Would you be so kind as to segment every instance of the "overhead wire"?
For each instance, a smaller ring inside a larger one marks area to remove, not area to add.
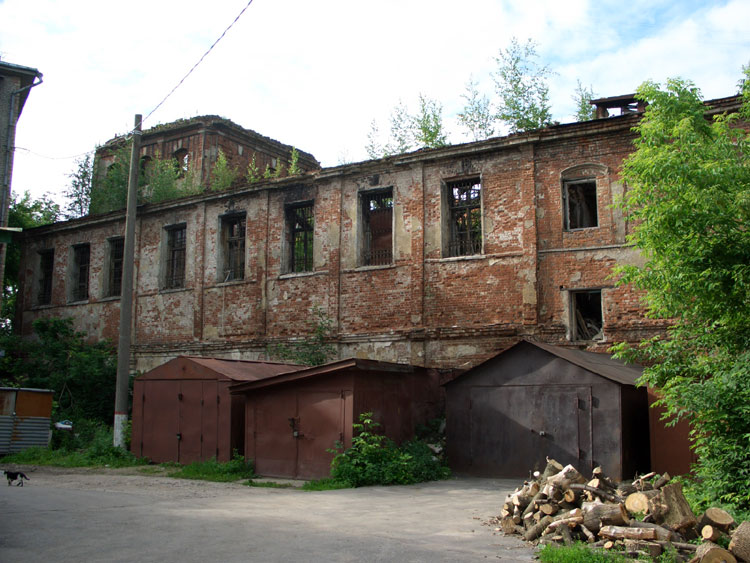
[[[254,0],[249,0],[243,8],[234,19],[201,57],[172,89],[141,121],[141,125],[155,113],[167,100],[185,81],[196,69],[216,46],[225,36],[230,29],[235,25],[252,3]],[[86,151],[75,155],[63,157],[54,157],[43,155],[21,147],[14,147],[15,150],[22,150],[39,157],[51,160],[68,160],[84,156],[96,152],[93,150]],[[135,129],[131,129],[122,137],[129,138],[134,133]]]

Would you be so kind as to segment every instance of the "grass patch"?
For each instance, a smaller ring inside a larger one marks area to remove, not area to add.
[[[221,482],[231,482],[243,479],[250,479],[255,477],[253,463],[246,463],[242,456],[235,456],[230,462],[217,462],[215,458],[205,461],[194,462],[176,469],[174,472],[170,472],[168,476],[177,478]]]
[[[281,489],[298,488],[293,485],[289,483],[263,482],[250,480],[243,484],[251,487],[266,488],[283,488]]]
[[[4,457],[0,461],[4,464],[22,464],[67,467],[127,467],[147,464],[149,460],[137,458],[129,451],[114,446],[112,429],[104,425],[91,424],[82,432],[74,436],[64,435],[62,440],[56,440],[58,447],[32,447]]]
[[[351,488],[350,484],[331,478],[324,478],[324,479],[308,481],[303,484],[302,490],[307,491],[320,491],[333,490],[347,488]]]
[[[602,550],[592,549],[583,544],[578,543],[571,546],[564,546],[546,545],[539,550],[538,555],[539,560],[543,563],[623,563],[627,560],[622,554],[616,553],[606,552]]]

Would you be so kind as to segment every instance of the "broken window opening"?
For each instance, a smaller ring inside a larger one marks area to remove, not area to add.
[[[362,253],[362,264],[366,266],[391,264],[393,255],[392,245],[393,241],[393,193],[392,189],[374,192],[366,192],[361,195],[362,207],[363,236]]]
[[[601,290],[591,290],[589,291],[577,291],[571,293],[572,327],[572,340],[604,340],[603,329],[602,300]]]
[[[308,272],[313,270],[313,254],[314,224],[313,203],[298,205],[287,208],[287,223],[289,246],[289,253],[288,272]]]
[[[596,180],[579,180],[573,181],[565,182],[563,188],[564,212],[564,230],[570,230],[597,227],[598,223],[596,188]]]
[[[116,297],[121,295],[122,285],[123,262],[124,252],[124,238],[119,238],[109,239],[109,251],[108,288],[107,297]]]
[[[245,267],[245,249],[246,227],[246,218],[244,214],[242,215],[236,215],[222,218],[222,239],[224,259],[223,276],[222,282],[226,282],[244,279]]]
[[[184,225],[167,229],[167,245],[166,262],[165,289],[172,289],[184,287],[185,279],[186,238],[186,228]]]
[[[179,178],[183,178],[187,174],[189,167],[189,152],[185,149],[179,149],[173,153],[173,157],[175,160],[177,165],[178,175]]]
[[[479,178],[463,180],[447,183],[449,227],[449,240],[447,250],[447,256],[452,257],[482,254],[481,184]]]
[[[71,301],[83,301],[88,299],[89,295],[89,278],[90,256],[90,245],[86,244],[73,246],[73,257],[72,282]]]
[[[51,303],[54,262],[54,249],[46,249],[38,252],[39,256],[39,283],[37,301],[38,305],[47,305]]]

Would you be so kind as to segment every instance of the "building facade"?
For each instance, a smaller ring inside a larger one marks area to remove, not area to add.
[[[622,162],[632,150],[637,113],[627,111],[632,99],[623,98],[621,115],[492,139],[317,170],[311,157],[306,173],[238,185],[224,192],[215,192],[139,207],[136,231],[136,266],[132,361],[137,371],[147,370],[181,354],[242,359],[265,359],[269,345],[301,338],[311,332],[312,309],[319,308],[332,322],[339,358],[358,357],[440,368],[467,368],[477,364],[525,336],[548,343],[603,351],[616,341],[637,342],[664,329],[664,323],[645,318],[641,295],[630,287],[616,285],[612,267],[641,260],[637,251],[626,244],[631,227],[615,204],[627,189],[620,176]],[[17,325],[29,335],[33,320],[45,316],[70,316],[89,337],[117,339],[124,211],[43,226],[25,233]],[[738,105],[735,98],[710,102],[711,111],[724,111]],[[205,146],[187,161],[199,166]]]

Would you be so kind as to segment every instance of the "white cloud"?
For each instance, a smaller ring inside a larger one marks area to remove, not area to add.
[[[554,115],[564,120],[572,111],[571,95],[578,77],[604,97],[630,92],[647,77],[659,80],[675,75],[693,78],[709,98],[733,94],[741,63],[747,63],[750,44],[743,26],[750,18],[750,4],[741,0],[711,4],[635,0],[629,3],[548,0],[524,3],[493,0],[466,0],[459,4],[442,0],[382,0],[376,4],[346,0],[257,0],[199,67],[145,125],[202,114],[219,114],[256,131],[315,154],[326,165],[336,165],[342,153],[352,160],[365,159],[364,146],[372,118],[385,121],[399,98],[414,106],[419,92],[441,101],[450,124],[462,105],[461,95],[470,74],[491,94],[493,58],[512,36],[536,39],[541,57],[559,72],[550,83]],[[45,83],[32,91],[18,127],[17,145],[43,155],[59,157],[82,153],[131,127],[134,113],[148,113],[177,83],[246,4],[246,0],[209,3],[196,0],[150,2],[139,0],[105,6],[95,0],[6,0],[0,4],[0,50],[3,60],[40,69]],[[75,168],[72,160],[50,160],[17,150],[13,186],[15,191],[60,191],[68,182],[66,175]]]

